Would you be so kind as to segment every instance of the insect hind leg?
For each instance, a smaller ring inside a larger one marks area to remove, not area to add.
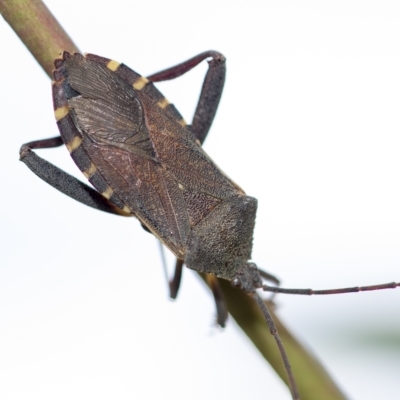
[[[186,73],[196,66],[205,59],[212,58],[209,62],[209,68],[204,79],[201,92],[193,119],[191,127],[197,139],[203,143],[208,133],[215,116],[223,90],[225,79],[226,70],[225,63],[225,57],[220,53],[216,51],[206,51],[184,62],[172,67],[146,77],[152,82],[157,82],[174,79]]]
[[[20,153],[20,160],[26,164],[28,168],[43,180],[58,190],[70,197],[88,206],[104,212],[125,216],[131,216],[134,214],[128,214],[117,207],[95,190],[74,177],[45,160],[40,157],[31,150],[36,149],[52,148],[60,146],[64,144],[60,136],[56,137],[27,143],[21,146]]]

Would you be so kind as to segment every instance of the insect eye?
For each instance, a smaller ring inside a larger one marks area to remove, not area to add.
[[[234,278],[231,282],[232,286],[237,288],[241,288],[241,282],[239,278]]]

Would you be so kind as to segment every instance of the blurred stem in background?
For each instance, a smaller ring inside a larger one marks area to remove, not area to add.
[[[0,0],[0,12],[41,66],[50,77],[54,66],[53,61],[64,50],[71,52],[80,51],[41,0]],[[266,302],[269,308],[287,352],[302,400],[339,400],[345,398],[318,360],[303,347],[285,327],[273,311],[274,305],[270,302]],[[233,288],[228,281],[220,281],[226,302],[230,313],[244,332],[259,350],[262,355],[274,369],[287,385],[287,375],[275,341],[271,335],[263,316],[253,299],[242,291]],[[267,380],[260,383],[260,390],[268,396],[267,389],[263,389],[262,383],[267,388],[268,384]],[[139,303],[131,306],[138,307]]]

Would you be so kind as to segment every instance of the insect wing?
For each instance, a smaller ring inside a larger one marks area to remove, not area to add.
[[[191,229],[213,210],[221,200],[238,194],[238,188],[225,176],[196,142],[190,127],[182,125],[180,116],[155,87],[139,75],[124,66],[115,72],[106,67],[110,60],[91,55],[87,58],[75,53],[60,65],[55,85],[60,88],[61,103],[67,101],[71,121],[81,140],[78,148],[72,147],[72,157],[97,190],[119,206],[126,207],[139,218],[141,222],[179,257],[183,258]],[[75,157],[80,150],[90,161],[90,175],[80,164],[83,156]],[[133,77],[143,79],[145,84],[139,89]],[[61,136],[65,135],[64,130],[60,127]],[[55,103],[59,102],[58,95],[55,95]]]
[[[182,193],[173,177],[161,165],[156,159],[154,151],[144,119],[143,105],[132,87],[120,77],[100,64],[76,54],[66,60],[61,68],[65,69],[66,82],[55,82],[63,85],[62,96],[67,96],[70,117],[81,138],[79,146],[70,153],[76,162],[75,153],[84,151],[91,163],[89,180],[100,192],[118,205],[122,204],[129,208],[138,218],[178,256],[182,258],[189,231],[188,216]],[[60,128],[61,134],[65,136],[64,130]],[[107,188],[104,187],[104,180],[107,184]],[[83,171],[87,177],[87,172]]]

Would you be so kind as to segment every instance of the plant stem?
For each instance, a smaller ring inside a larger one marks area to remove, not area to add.
[[[29,50],[44,70],[50,77],[54,66],[54,59],[64,50],[71,52],[79,51],[77,47],[69,37],[61,26],[41,0],[0,0],[0,12],[2,15]]]

